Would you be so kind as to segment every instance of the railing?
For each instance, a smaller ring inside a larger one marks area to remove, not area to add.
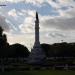
[[[26,60],[27,62],[27,58],[0,58],[0,69],[1,71],[5,71],[7,69],[21,69],[30,68],[28,67],[32,68],[27,64]],[[58,64],[61,62],[57,61],[53,61],[53,60],[58,59],[65,59],[74,60],[74,62],[75,62],[75,57],[51,57],[46,59],[52,63],[50,63],[48,64],[53,64],[51,67],[50,65],[48,66],[47,67],[57,68],[55,67],[59,68],[63,68],[65,69],[72,68],[70,69],[74,68],[75,70],[75,63],[73,63],[74,64],[70,65],[68,63],[62,64]],[[40,66],[42,67],[40,68],[45,67],[47,66]],[[52,62],[51,61],[52,59]],[[56,62],[57,62],[57,63],[56,64]]]
[[[75,59],[75,57],[47,57],[47,59]]]

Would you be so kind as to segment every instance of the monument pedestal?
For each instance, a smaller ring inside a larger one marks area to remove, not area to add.
[[[45,54],[40,45],[36,46],[35,45],[31,51],[31,53],[28,60],[28,63],[33,64],[42,64],[44,59],[45,59]]]

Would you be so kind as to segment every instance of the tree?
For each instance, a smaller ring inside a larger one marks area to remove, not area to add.
[[[55,56],[54,55],[54,51],[52,50],[52,46],[48,44],[43,43],[42,45],[41,43],[41,46],[45,53],[47,57]]]
[[[8,56],[13,57],[28,57],[30,53],[28,49],[26,49],[28,48],[20,44],[16,43],[16,44],[11,45],[9,49],[9,53],[10,55]]]
[[[7,51],[9,44],[7,41],[7,38],[5,34],[3,34],[3,30],[1,26],[0,28],[0,57],[6,57],[7,53]]]

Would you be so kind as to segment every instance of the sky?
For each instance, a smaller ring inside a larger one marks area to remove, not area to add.
[[[0,27],[1,25],[4,30],[4,33],[7,34],[7,39],[10,44],[18,43],[22,44],[26,46],[30,49],[33,47],[34,41],[34,34],[35,28],[34,30],[35,24],[35,14],[37,10],[39,17],[40,24],[39,22],[40,28],[40,42],[43,43],[47,43],[49,44],[63,42],[60,40],[63,40],[65,42],[75,42],[75,0],[0,0],[0,5],[6,4],[5,5],[7,6],[0,6]]]

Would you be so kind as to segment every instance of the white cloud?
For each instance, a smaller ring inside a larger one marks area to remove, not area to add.
[[[0,2],[11,2],[15,3],[23,1],[26,1],[24,0],[0,0]]]
[[[32,34],[27,34],[23,33],[25,34],[18,34],[20,35],[12,34],[7,34],[7,39],[10,44],[18,43],[22,44],[26,46],[31,50],[31,48],[33,44],[34,38]]]
[[[70,4],[70,3],[75,1],[72,0],[59,0],[60,3],[65,4]]]
[[[25,0],[26,3],[32,3],[33,5],[42,6],[43,3],[47,1],[45,0]]]
[[[59,11],[61,15],[57,16],[53,16],[53,17],[49,15],[47,16],[42,16],[39,14],[40,23],[40,27],[41,27],[40,31],[45,32],[43,31],[54,30],[74,30],[75,28],[74,22],[75,24],[74,20],[75,20],[74,16],[75,14],[71,14],[75,11],[73,9],[69,11],[67,11],[65,12],[61,10]],[[35,22],[35,11],[30,10],[26,11],[24,9],[25,13],[29,16],[25,17],[25,19],[23,23],[20,27],[23,33],[24,32],[30,32],[28,33],[33,32],[33,27],[35,26],[33,26]],[[71,13],[71,11],[72,11],[72,12]],[[30,12],[31,12],[31,13],[30,14]]]
[[[50,2],[54,0],[0,0],[2,2],[6,1],[13,2],[19,2],[24,1],[30,3],[40,3],[41,5],[41,3],[49,1]],[[56,2],[65,3],[69,3],[74,1],[72,0],[59,0]]]
[[[33,17],[26,17],[25,21],[23,22],[26,23],[32,24],[33,22]]]
[[[30,24],[24,24],[26,25],[22,24],[18,27],[20,28],[22,33],[32,33],[33,31],[33,26],[31,25],[30,27]]]
[[[35,11],[33,10],[34,11],[30,10],[24,10],[21,12],[25,12],[26,16],[24,21],[23,22],[19,27],[20,28],[22,33],[30,33],[34,32],[33,29],[34,27],[33,26],[35,22]]]
[[[23,33],[29,33],[33,32],[33,27],[34,23],[33,20],[34,22],[33,17],[26,17],[23,24],[22,23],[19,27]]]
[[[9,10],[8,15],[14,17],[15,21],[16,20],[18,19],[18,15],[16,10],[14,9],[10,10],[10,12]]]
[[[13,9],[9,11],[8,14],[10,16],[16,16],[17,14],[16,15],[16,11],[17,10]]]
[[[26,10],[22,9],[21,12],[23,15],[28,16],[35,17],[35,10],[26,9],[28,10]]]
[[[35,10],[27,10],[28,15],[34,17],[35,17]]]
[[[12,3],[22,2],[23,1],[24,2],[36,4],[41,4],[45,2],[47,2],[54,5],[54,6],[58,6],[54,3],[65,4],[70,4],[74,2],[73,0],[59,0],[54,2],[53,0],[0,0],[0,2],[14,2]]]
[[[35,4],[41,4],[46,0],[0,0],[0,2],[10,2],[15,3],[22,2]]]

